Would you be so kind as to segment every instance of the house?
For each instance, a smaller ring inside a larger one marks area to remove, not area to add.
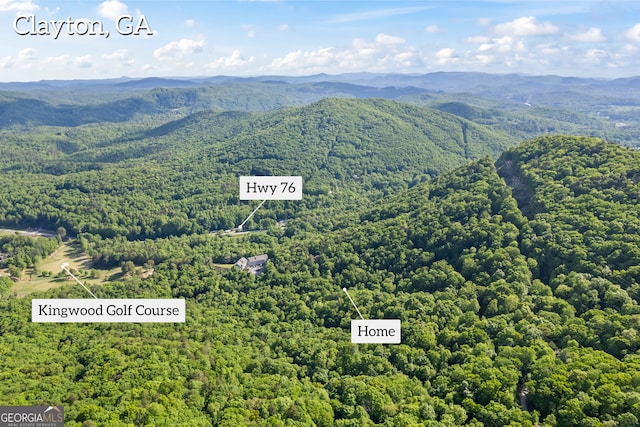
[[[247,266],[248,260],[244,257],[242,257],[234,263],[234,267],[236,267],[242,270],[244,270]]]
[[[253,257],[249,257],[247,260],[247,268],[258,267],[264,267],[264,266],[268,260],[268,255],[264,254],[260,255],[254,256]]]
[[[247,258],[243,257],[238,260],[234,263],[234,267],[236,267],[242,270],[247,271],[255,275],[258,275],[263,272],[265,267],[268,260],[268,254],[263,254],[261,255],[254,256]]]

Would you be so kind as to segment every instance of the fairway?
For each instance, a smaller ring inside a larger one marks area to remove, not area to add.
[[[34,292],[44,291],[53,288],[71,284],[77,284],[69,277],[55,277],[61,270],[62,263],[68,263],[71,270],[79,273],[75,276],[81,281],[91,285],[98,285],[106,283],[109,277],[120,272],[120,268],[116,268],[109,270],[98,270],[98,278],[90,278],[89,274],[92,268],[92,262],[90,257],[71,241],[61,244],[56,251],[41,262],[38,269],[39,273],[48,271],[52,273],[50,277],[42,277],[40,273],[36,274],[33,269],[26,269],[23,274],[20,280],[17,281],[11,289],[14,294],[19,298]],[[1,271],[6,274],[6,270]]]

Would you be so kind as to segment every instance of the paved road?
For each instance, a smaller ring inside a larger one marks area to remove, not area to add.
[[[20,230],[14,229],[0,228],[0,232],[13,233],[17,233],[23,235],[34,237],[56,237],[56,235],[53,231],[40,229],[34,230]]]

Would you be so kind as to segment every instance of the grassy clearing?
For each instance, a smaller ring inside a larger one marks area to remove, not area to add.
[[[230,270],[233,266],[235,264],[220,264],[214,263],[213,266],[214,268],[222,270]]]
[[[101,285],[112,280],[118,279],[121,275],[120,267],[108,270],[100,269],[95,269],[96,277],[90,277],[92,266],[91,258],[81,251],[79,247],[71,241],[62,243],[58,249],[48,257],[40,263],[39,269],[40,273],[36,273],[33,269],[29,269],[25,270],[20,280],[13,285],[11,289],[18,297],[23,297],[34,292],[45,291],[52,288],[73,284],[79,286],[71,277],[55,277],[61,270],[62,263],[68,263],[71,270],[77,272],[76,276],[81,281],[90,285]],[[51,277],[43,277],[41,272],[51,272]],[[1,270],[2,274],[8,274],[6,270]]]

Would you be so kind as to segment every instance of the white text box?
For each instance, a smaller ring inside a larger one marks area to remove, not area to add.
[[[164,323],[185,323],[185,299],[90,299],[32,299],[32,323],[91,323],[102,322],[125,323],[149,323],[153,322]]]
[[[401,344],[401,323],[400,319],[374,319],[370,320],[351,320],[351,343],[368,343],[391,344]]]
[[[302,176],[241,176],[239,182],[239,188],[240,200],[302,200]]]

